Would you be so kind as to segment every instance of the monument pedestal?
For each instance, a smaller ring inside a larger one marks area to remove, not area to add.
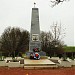
[[[46,56],[46,53],[42,51],[38,52],[37,52],[40,56]],[[36,52],[26,52],[26,56],[28,56],[29,57],[31,53],[36,53]]]

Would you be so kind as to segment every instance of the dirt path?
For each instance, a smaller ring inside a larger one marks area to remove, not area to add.
[[[0,67],[0,75],[75,75],[75,68],[67,68],[53,69],[49,69],[35,70],[26,70],[22,68],[10,68],[4,67]]]

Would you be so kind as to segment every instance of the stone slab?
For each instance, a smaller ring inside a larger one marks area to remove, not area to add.
[[[0,61],[0,66],[6,66],[6,62],[4,61]]]
[[[65,59],[70,62],[73,60],[69,58]]]
[[[58,60],[59,60],[59,57],[52,57],[49,59]]]
[[[72,66],[71,62],[65,61],[61,61],[60,66],[63,67],[71,67]]]
[[[71,65],[74,66],[75,66],[75,60],[71,60]]]
[[[7,57],[3,60],[5,60],[6,63],[7,61],[8,60],[12,60],[12,57]]]
[[[51,64],[54,65],[55,63],[47,59],[34,60],[26,59],[24,61],[25,66],[26,64],[29,65],[35,64],[33,65],[37,64],[36,65],[40,64],[43,65],[41,64],[46,65],[50,64],[51,66]]]
[[[24,69],[46,69],[53,68],[57,68],[59,66],[55,65],[50,66],[52,65],[48,66],[24,66]]]
[[[8,67],[20,67],[20,62],[9,62],[8,65]]]

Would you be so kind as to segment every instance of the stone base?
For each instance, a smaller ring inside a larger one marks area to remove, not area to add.
[[[41,56],[46,56],[46,53],[42,51],[36,53],[40,53],[38,54]],[[30,56],[31,53],[35,53],[36,52],[26,52],[26,56]]]
[[[26,59],[25,60],[24,65],[24,69],[43,69],[56,68],[58,67],[55,63],[47,59],[34,60]]]

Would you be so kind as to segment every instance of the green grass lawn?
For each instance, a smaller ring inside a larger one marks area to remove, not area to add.
[[[73,46],[68,46],[66,47],[62,47],[64,48],[64,52],[75,52],[75,47]]]

